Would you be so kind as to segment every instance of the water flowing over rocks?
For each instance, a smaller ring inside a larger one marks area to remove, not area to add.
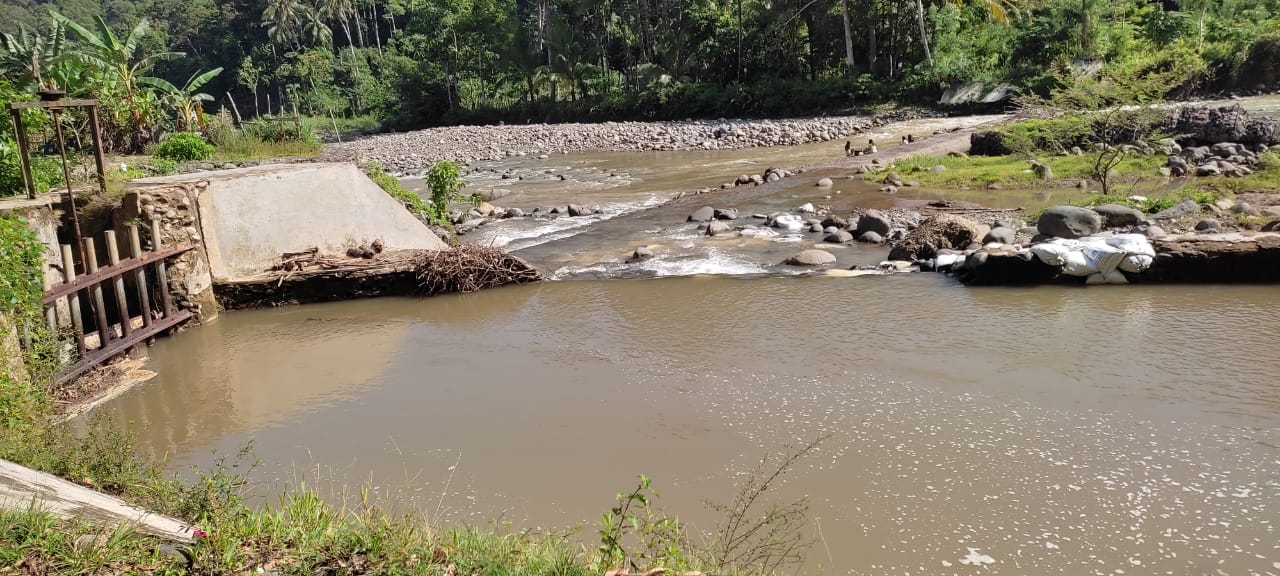
[[[915,110],[901,110],[879,117],[853,116],[768,120],[716,120],[673,122],[623,122],[441,127],[404,133],[381,134],[326,146],[326,156],[336,159],[379,162],[389,172],[401,174],[420,173],[441,159],[468,162],[478,160],[491,161],[513,156],[543,158],[549,154],[585,151],[660,151],[729,149],[805,144],[837,140],[893,122],[922,117],[926,114]],[[749,183],[750,177],[745,175],[734,182],[739,185]],[[767,174],[755,176],[761,184],[769,178]]]

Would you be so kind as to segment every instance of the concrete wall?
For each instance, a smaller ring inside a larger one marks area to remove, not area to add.
[[[188,186],[196,193],[193,227],[203,242],[213,284],[251,280],[277,263],[282,253],[319,247],[321,254],[344,254],[348,248],[381,239],[387,249],[448,249],[447,245],[351,163],[312,163],[263,166],[135,180],[130,189],[143,194],[149,189]]]

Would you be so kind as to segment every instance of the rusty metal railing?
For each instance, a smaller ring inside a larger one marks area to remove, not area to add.
[[[153,221],[151,227],[151,248],[143,251],[137,225],[128,225],[129,258],[121,259],[115,231],[104,232],[106,265],[102,267],[94,238],[84,238],[82,249],[84,274],[78,275],[71,245],[61,245],[63,282],[58,284],[46,275],[43,300],[46,321],[54,331],[63,326],[71,326],[77,352],[75,360],[58,372],[54,380],[60,384],[70,381],[90,370],[132,350],[140,344],[176,327],[193,316],[188,310],[175,310],[169,290],[165,259],[196,248],[192,243],[162,248],[158,221]],[[159,301],[154,303],[150,295],[153,280],[159,292]]]

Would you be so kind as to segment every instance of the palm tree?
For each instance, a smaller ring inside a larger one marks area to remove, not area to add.
[[[308,40],[311,45],[316,46],[329,46],[332,42],[332,31],[325,23],[318,10],[310,7],[305,7],[302,16],[301,32],[303,37]]]
[[[191,130],[193,121],[198,125],[204,125],[203,107],[202,103],[206,101],[212,101],[214,97],[198,91],[205,85],[224,70],[222,66],[202,73],[194,73],[181,88],[159,78],[148,77],[139,79],[139,83],[147,85],[158,89],[164,93],[164,100],[175,109],[175,129],[187,131]]]
[[[317,4],[317,8],[321,16],[327,19],[333,20],[337,20],[340,24],[347,40],[350,51],[353,58],[355,57],[354,44],[349,22],[349,13],[352,7],[352,0],[318,0]]]
[[[268,36],[275,44],[287,44],[294,39],[301,20],[301,12],[303,8],[296,0],[269,0],[262,16],[262,24],[268,28]]]

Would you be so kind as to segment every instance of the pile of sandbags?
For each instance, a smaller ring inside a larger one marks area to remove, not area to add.
[[[1128,284],[1123,272],[1140,273],[1150,267],[1155,257],[1155,251],[1147,237],[1141,234],[1117,234],[1106,236],[1092,236],[1075,239],[1056,238],[1030,247],[1030,252],[1041,261],[1052,266],[1062,266],[1062,274],[1086,278],[1086,284]]]

